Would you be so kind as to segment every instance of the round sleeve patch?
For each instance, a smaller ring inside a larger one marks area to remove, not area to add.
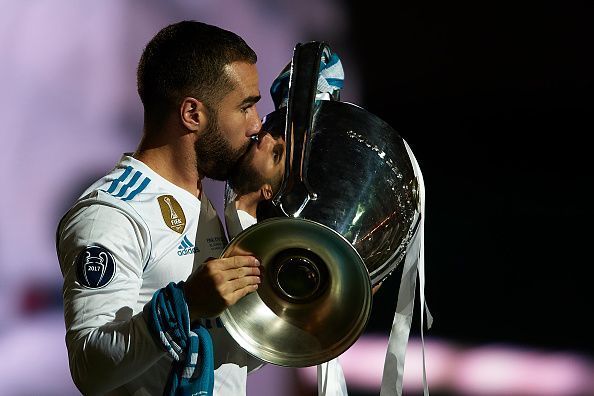
[[[111,282],[115,275],[116,263],[112,253],[105,248],[100,246],[88,246],[78,254],[76,261],[76,270],[78,282],[84,287],[94,289],[102,288]]]

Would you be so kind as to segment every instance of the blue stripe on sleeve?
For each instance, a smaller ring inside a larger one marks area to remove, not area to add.
[[[127,197],[121,199],[124,201],[132,200],[136,195],[143,191],[150,182],[151,181],[150,178],[146,177],[140,185],[140,186],[130,193]]]
[[[120,177],[112,181],[110,188],[106,192],[111,194],[113,193],[120,182],[126,179],[133,169],[132,166],[128,166]]]
[[[136,183],[142,174],[140,171],[136,171],[134,175],[130,180],[130,181],[123,186],[119,192],[115,195],[114,196],[119,198],[120,197],[124,196],[128,189]]]

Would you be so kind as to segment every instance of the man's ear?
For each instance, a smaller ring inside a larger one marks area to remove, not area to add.
[[[206,108],[204,104],[200,101],[194,98],[190,97],[184,98],[180,107],[180,117],[182,122],[187,129],[191,131],[198,131],[206,125]]]
[[[271,199],[272,199],[273,195],[272,191],[272,187],[270,184],[266,183],[260,188],[262,198],[267,201]]]

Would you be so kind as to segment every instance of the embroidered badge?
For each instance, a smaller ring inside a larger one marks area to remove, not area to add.
[[[171,229],[176,232],[182,234],[185,228],[186,220],[185,215],[182,209],[180,204],[176,201],[174,197],[170,195],[164,195],[157,198],[160,208],[162,215],[166,225]]]
[[[116,270],[116,265],[114,257],[106,248],[99,246],[89,246],[78,254],[76,261],[76,269],[77,279],[80,284],[87,288],[96,289],[101,288],[109,284],[114,277]]]

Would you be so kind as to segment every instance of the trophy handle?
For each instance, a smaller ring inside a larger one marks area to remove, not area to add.
[[[322,55],[324,50],[330,47],[324,42],[313,41],[305,44],[300,43],[295,46],[290,68],[290,78],[286,120],[284,134],[286,145],[285,167],[286,171],[279,191],[273,199],[272,204],[279,209],[283,215],[290,217],[297,217],[310,200],[314,200],[318,197],[307,181],[307,168],[309,152],[309,144],[313,118],[318,106],[315,100]]]

